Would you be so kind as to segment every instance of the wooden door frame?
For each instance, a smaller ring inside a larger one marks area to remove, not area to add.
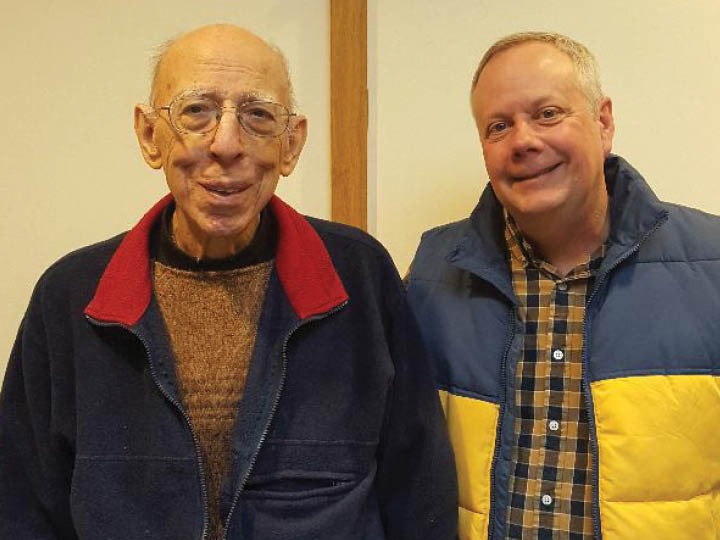
[[[368,117],[367,64],[367,0],[330,0],[330,52],[331,108],[330,112],[331,126],[331,219],[367,230],[367,139]]]

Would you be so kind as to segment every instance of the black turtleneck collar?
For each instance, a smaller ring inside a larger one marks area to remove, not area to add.
[[[176,205],[172,203],[164,210],[160,220],[154,227],[151,238],[151,256],[157,261],[164,265],[183,270],[194,271],[207,271],[230,270],[250,266],[271,260],[275,255],[277,233],[275,220],[267,206],[263,209],[260,215],[260,223],[250,244],[236,254],[222,259],[202,259],[198,260],[181,250],[174,241],[172,230],[172,218]]]

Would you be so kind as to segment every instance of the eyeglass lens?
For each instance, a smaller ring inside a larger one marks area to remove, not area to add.
[[[208,98],[200,96],[187,96],[176,101],[170,108],[170,117],[173,124],[181,131],[200,134],[209,132],[216,128],[223,109],[214,101]],[[236,109],[238,119],[243,128],[250,134],[261,136],[277,136],[284,132],[288,124],[289,116],[287,109],[281,104],[269,102],[252,101],[241,104]]]

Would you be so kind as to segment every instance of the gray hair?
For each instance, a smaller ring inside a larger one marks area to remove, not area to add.
[[[481,73],[487,64],[496,54],[521,44],[534,41],[550,44],[570,58],[577,73],[580,86],[592,110],[596,109],[603,96],[600,80],[599,69],[596,59],[585,45],[562,34],[549,32],[522,32],[505,36],[494,43],[484,54],[475,72],[472,82],[471,93],[475,88]]]
[[[169,49],[186,34],[184,33],[173,37],[156,47],[154,52],[150,59],[151,77],[151,81],[149,103],[154,106],[157,82],[161,64]],[[291,113],[295,112],[297,105],[290,73],[289,63],[286,56],[279,47],[271,43],[266,43],[269,47],[276,55],[281,64],[288,91],[288,102],[287,106]]]
[[[161,64],[171,46],[179,40],[184,34],[181,34],[167,40],[156,47],[155,48],[154,52],[150,58],[151,78],[150,93],[149,98],[149,102],[153,107],[155,102],[158,78]]]

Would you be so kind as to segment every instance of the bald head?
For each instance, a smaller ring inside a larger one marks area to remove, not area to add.
[[[174,85],[175,75],[189,63],[196,62],[214,63],[218,69],[232,69],[251,57],[255,65],[269,78],[279,81],[283,87],[280,91],[282,101],[292,112],[295,108],[295,103],[287,59],[280,49],[245,29],[237,26],[226,24],[216,24],[198,28],[166,42],[159,47],[157,53],[153,58],[153,62],[150,104],[158,105],[158,98],[167,98],[166,94]]]

